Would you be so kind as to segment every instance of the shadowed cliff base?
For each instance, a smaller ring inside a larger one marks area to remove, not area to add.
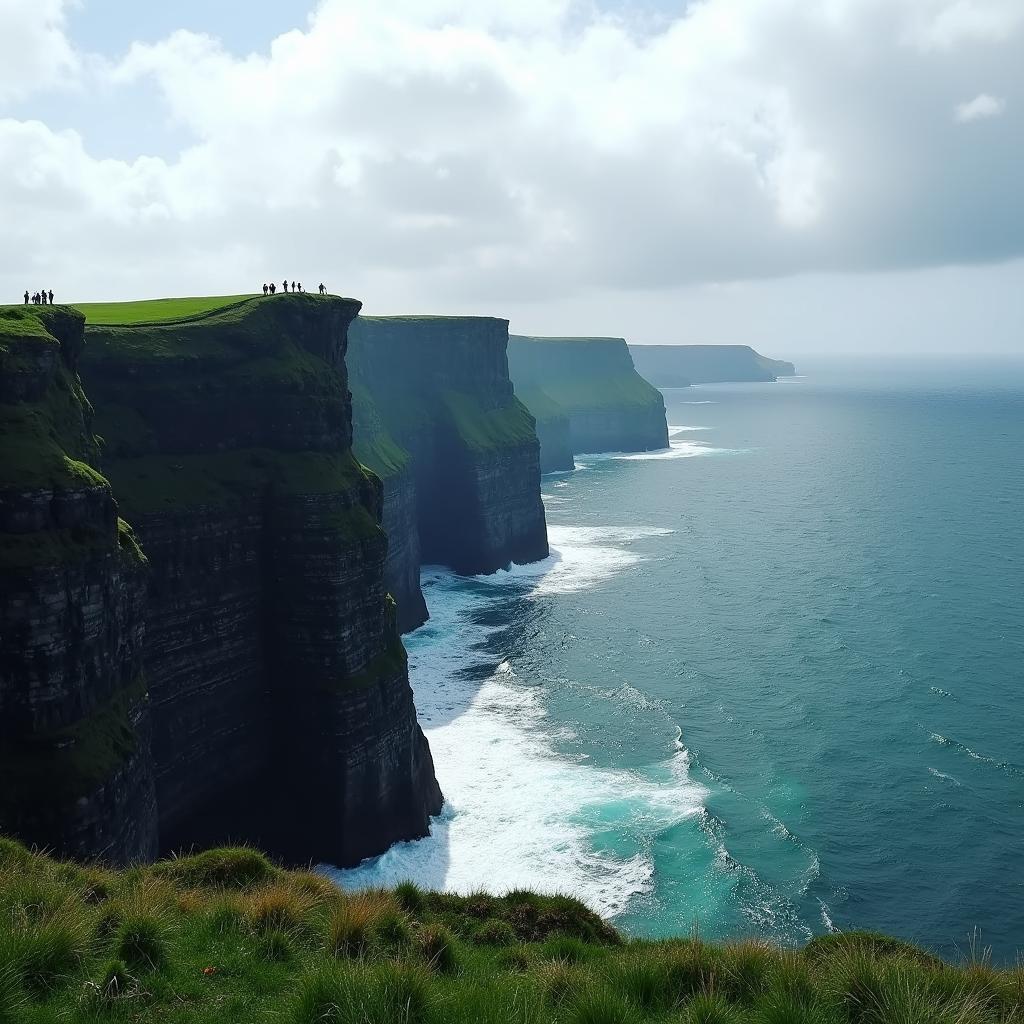
[[[746,345],[630,345],[629,350],[637,370],[655,386],[668,388],[683,387],[693,384],[735,382],[771,382],[782,376],[793,376],[796,371],[793,363],[764,357]]]
[[[539,446],[532,416],[513,394],[507,364],[507,320],[483,317],[360,317],[352,324],[349,366],[352,375],[354,448],[359,458],[380,476],[384,485],[385,526],[390,540],[386,579],[398,603],[400,624],[404,632],[422,623],[427,615],[419,585],[420,563],[444,564],[463,574],[490,573],[514,563],[534,562],[548,555],[544,510],[540,495]]]
[[[668,447],[668,436],[663,397],[635,370],[624,338],[552,338],[511,336],[509,346],[510,371],[517,393],[537,419],[537,431],[542,440],[541,464],[544,472],[573,469],[573,454],[619,451],[631,452],[655,450]]]

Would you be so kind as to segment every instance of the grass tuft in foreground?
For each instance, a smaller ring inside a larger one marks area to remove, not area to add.
[[[390,890],[343,893],[318,874],[281,870],[255,849],[220,849],[118,872],[57,862],[0,837],[0,1024],[38,1024],[43,1021],[322,1024],[793,1024],[1007,1024],[1024,1020],[1024,968],[997,970],[982,960],[955,967],[899,939],[864,933],[823,937],[796,951],[756,942],[712,944],[695,939],[627,942],[576,900],[521,891],[495,896],[480,891],[466,896],[423,891],[409,882]]]

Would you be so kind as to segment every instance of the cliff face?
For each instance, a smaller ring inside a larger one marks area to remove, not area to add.
[[[361,317],[352,325],[349,363],[357,398],[357,428],[370,420],[370,412],[358,409],[361,399],[370,402],[383,431],[372,436],[356,433],[356,449],[384,479],[385,504],[394,503],[393,522],[410,522],[410,500],[414,494],[420,561],[446,564],[463,573],[488,573],[512,563],[539,560],[548,554],[544,513],[540,492],[539,447],[532,417],[514,396],[506,359],[507,321],[489,318],[465,317]],[[399,565],[392,566],[393,578],[411,581],[415,542],[406,546]],[[367,450],[383,444],[384,461],[403,470],[384,472]],[[417,618],[398,599],[403,622]]]
[[[632,345],[630,351],[638,371],[658,387],[682,387],[691,384],[726,382],[773,382],[780,376],[790,376],[796,373],[792,363],[765,358],[747,345]]]
[[[150,715],[142,666],[145,561],[127,524],[119,519],[109,483],[97,470],[98,445],[91,426],[92,412],[76,372],[83,345],[84,317],[60,308],[0,311],[0,764],[0,829],[68,856],[124,862],[152,857],[156,852],[157,828],[150,740]]]
[[[344,360],[347,326],[360,307],[354,301],[298,295],[253,300],[187,321],[124,327],[90,327],[81,371],[106,443],[103,465],[151,563],[145,659],[153,710],[153,750],[162,847],[242,837],[271,847],[288,857],[351,864],[399,839],[424,835],[441,802],[426,741],[417,724],[404,656],[383,582],[387,542],[379,524],[383,510],[379,482],[362,469],[351,454],[351,411]]]
[[[420,549],[415,478],[409,453],[398,445],[387,431],[369,391],[354,379],[350,379],[353,410],[353,451],[360,462],[371,469],[381,479],[383,491],[383,507],[382,526],[389,541],[384,573],[385,588],[396,600],[399,631],[403,633],[412,631],[428,619],[426,604],[420,586]]]
[[[517,393],[541,422],[552,425],[545,432],[553,447],[541,451],[545,470],[572,468],[567,454],[564,429],[557,423],[559,409],[568,421],[568,447],[570,452],[639,451],[660,449],[669,446],[664,404],[661,394],[636,372],[624,339],[605,338],[542,338],[511,336],[509,343],[509,368]]]

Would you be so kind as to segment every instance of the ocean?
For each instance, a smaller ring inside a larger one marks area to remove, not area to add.
[[[544,563],[471,579],[431,567],[422,577],[432,620],[407,639],[415,698],[448,803],[428,839],[404,844],[337,876],[346,887],[402,881],[463,891],[528,887],[574,893],[630,935],[759,936],[794,945],[829,930],[872,929],[907,938],[951,957],[990,946],[996,962],[1010,962],[1024,946],[1024,372],[1021,366],[827,364],[776,384],[720,385],[665,391],[672,448],[650,454],[580,456],[576,472],[543,479],[552,553]]]

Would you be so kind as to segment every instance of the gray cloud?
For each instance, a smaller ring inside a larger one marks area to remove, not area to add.
[[[670,11],[540,0],[515,6],[490,2],[323,0],[306,27],[281,35],[267,52],[239,59],[212,38],[180,31],[155,44],[137,44],[115,64],[93,63],[80,88],[125,97],[155,91],[158,100],[141,138],[167,120],[178,143],[160,158],[97,159],[85,121],[74,134],[12,117],[0,121],[0,218],[8,226],[0,287],[17,295],[25,271],[58,278],[66,290],[89,296],[248,288],[269,276],[327,277],[339,289],[386,300],[392,308],[520,304],[523,295],[571,305],[600,291],[673,294],[714,281],[755,281],[809,273],[859,273],[1003,261],[1024,255],[1024,205],[1019,202],[1019,167],[1023,165],[1024,11],[1017,0],[838,0],[823,6],[788,0],[705,0]],[[19,89],[42,88],[84,62],[69,47],[28,57]],[[54,25],[62,18],[59,0],[49,0]]]

